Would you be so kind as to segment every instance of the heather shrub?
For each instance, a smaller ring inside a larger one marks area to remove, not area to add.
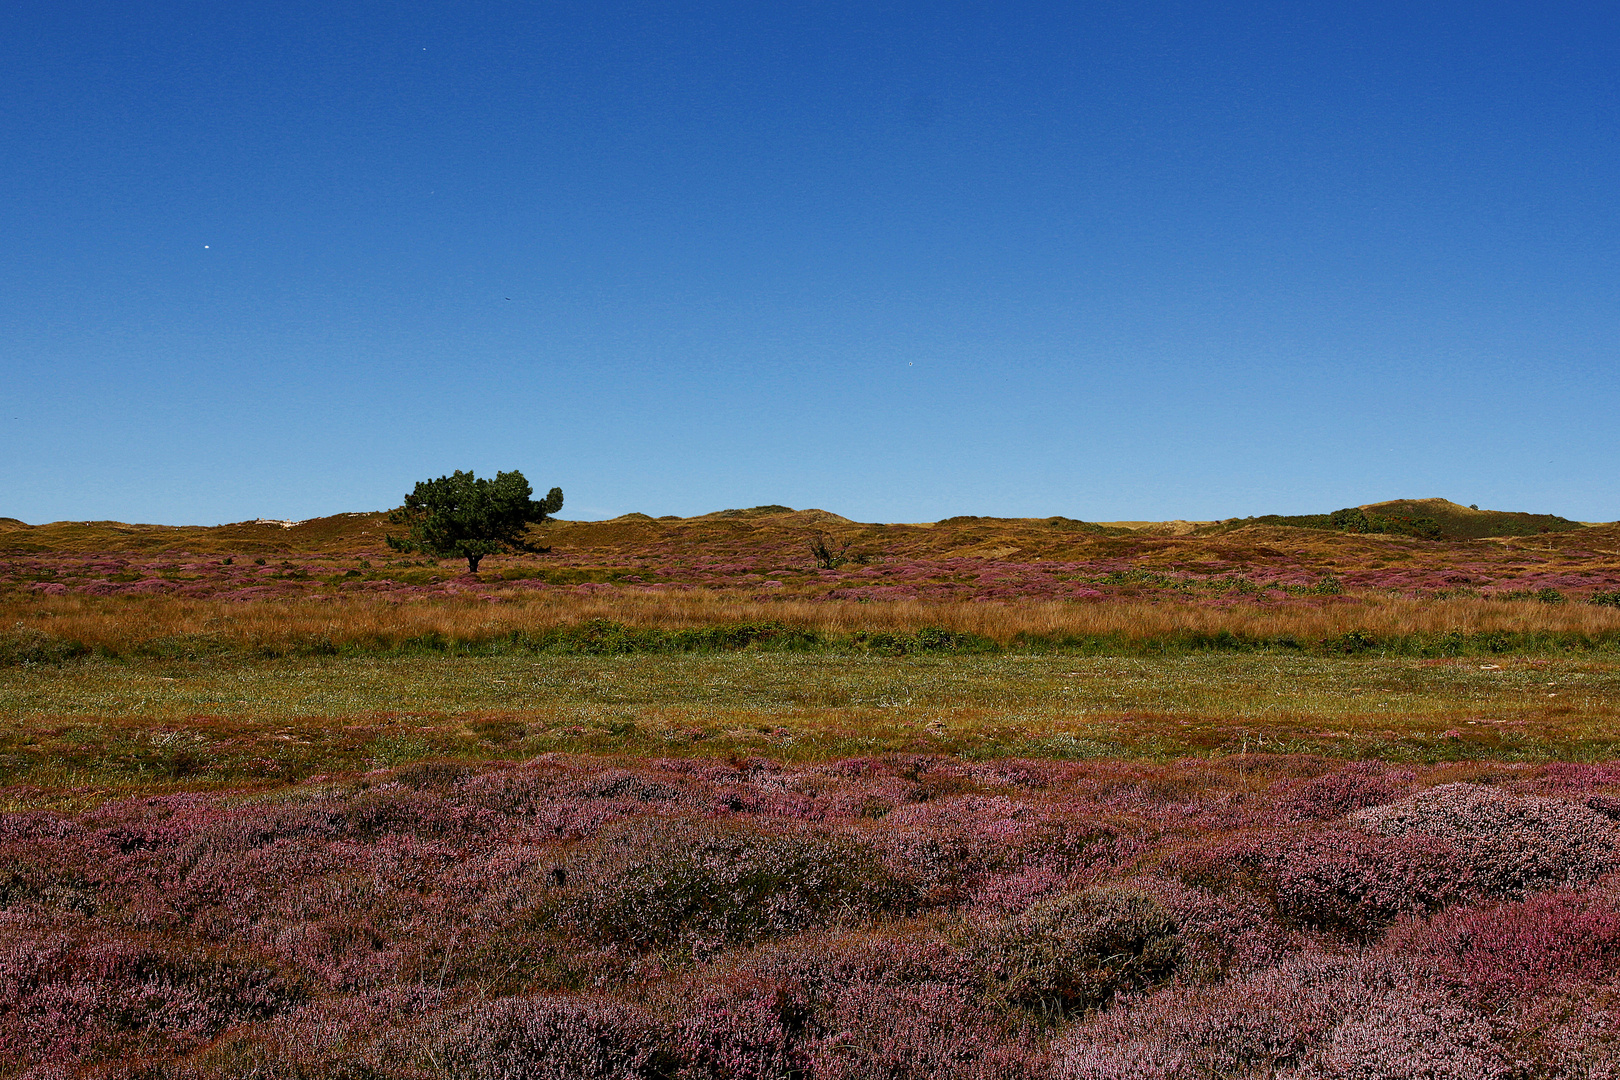
[[[36,811],[32,812],[0,812],[0,843],[60,841],[75,841],[81,843],[86,840],[86,831],[80,823],[57,813]]]
[[[1117,993],[1145,989],[1173,976],[1181,960],[1181,943],[1174,917],[1149,894],[1127,886],[1109,886],[1061,894],[1039,901],[1019,914],[974,933],[969,946],[983,969],[986,998],[1052,1019],[1104,1005]]]
[[[458,762],[431,760],[413,763],[395,771],[393,780],[407,787],[418,790],[432,790],[445,791],[456,785],[468,772],[467,766]]]
[[[397,1019],[404,1013],[419,1014],[437,1003],[430,995],[389,993],[322,999],[298,1006],[265,1022],[234,1027],[197,1053],[178,1059],[133,1059],[91,1073],[98,1080],[366,1080],[426,1080],[432,1073],[419,1067],[415,1060],[425,1047],[431,1049],[431,1017],[425,1026],[429,1031],[409,1031],[407,1039],[398,1039]]]
[[[1372,961],[1310,951],[1289,957],[1281,963],[1213,986],[1174,986],[1139,1001],[1105,1011],[1065,1032],[1052,1046],[1057,1080],[1206,1080],[1210,1077],[1266,1077],[1304,1063],[1312,1052],[1326,1043],[1343,1019],[1389,988],[1388,974]]]
[[[816,800],[804,794],[775,785],[745,784],[731,784],[718,787],[712,794],[709,805],[712,812],[730,814],[743,813],[802,820],[820,820],[826,817],[825,808],[817,805]],[[866,816],[864,803],[859,816]]]
[[[882,910],[905,906],[907,892],[868,849],[851,841],[805,831],[755,831],[684,818],[627,821],[608,828],[567,866],[568,894],[560,912],[564,921],[597,939],[638,949],[683,948],[699,952],[819,925],[864,918]]]
[[[460,799],[467,804],[507,815],[532,814],[540,804],[548,801],[557,787],[557,779],[550,772],[531,767],[517,769],[494,769],[473,773],[463,778],[457,786]]]
[[[11,919],[0,922],[0,1069],[46,1059],[94,1060],[137,1048],[184,1049],[212,1037],[232,1023],[271,1016],[304,996],[301,985],[261,959],[206,948],[183,940],[119,934],[106,927]]]
[[[1612,891],[1592,893],[1557,892],[1534,895],[1522,901],[1498,903],[1454,910],[1426,924],[1413,925],[1396,943],[1401,951],[1426,959],[1445,978],[1466,989],[1469,998],[1494,1008],[1554,990],[1605,979],[1620,966],[1620,905]]]
[[[1356,937],[1367,937],[1405,915],[1428,915],[1461,896],[1469,884],[1466,868],[1459,866],[1456,850],[1446,841],[1427,836],[1388,837],[1368,835],[1347,830],[1304,837],[1283,848],[1275,873],[1275,904],[1280,914],[1303,924]]]
[[[1577,762],[1549,762],[1540,769],[1539,781],[1532,783],[1541,793],[1590,792],[1595,788],[1620,785],[1620,762],[1611,761],[1599,763]]]
[[[1576,887],[1620,867],[1620,824],[1594,809],[1554,798],[1513,794],[1482,785],[1457,783],[1438,786],[1392,804],[1357,811],[1350,820],[1361,829],[1387,836],[1427,835],[1451,842],[1469,868],[1475,885],[1489,896],[1516,897],[1530,891]]]
[[[61,850],[61,845],[49,845],[47,850],[40,850],[39,846],[19,843],[0,843],[0,910],[28,907],[92,915],[101,904],[97,889],[77,852]]]
[[[1333,1031],[1328,1043],[1287,1076],[1289,1080],[1429,1080],[1516,1080],[1523,1075],[1495,1040],[1488,1020],[1431,989],[1402,986],[1373,998]]]
[[[1314,778],[1282,784],[1277,806],[1279,818],[1284,822],[1325,820],[1338,817],[1360,809],[1389,802],[1408,789],[1414,777],[1413,773],[1391,770],[1377,762],[1354,762],[1336,770]]]
[[[862,819],[879,820],[898,807],[915,801],[920,789],[916,783],[900,777],[877,777],[858,783],[823,783],[815,785],[811,795],[813,808],[805,816],[836,820]]]
[[[1017,864],[1015,852],[1032,824],[1028,805],[1001,797],[968,796],[951,799],[914,803],[896,808],[884,816],[870,835],[891,871],[905,878],[927,904],[957,903],[966,898],[969,883],[976,875]]]
[[[590,776],[572,787],[572,793],[582,798],[597,799],[633,800],[645,803],[664,802],[680,799],[682,793],[678,788],[630,770],[612,769]]]
[[[805,1075],[820,1080],[931,1080],[945,1076],[967,1080],[1034,1080],[1045,1075],[1044,1052],[1031,1034],[1011,1027],[954,986],[928,983],[898,987],[856,983],[840,988],[829,1009],[827,1034],[810,1045]]]
[[[1042,1056],[1038,1043],[979,1001],[980,975],[971,957],[936,933],[918,926],[889,924],[878,930],[839,934],[813,933],[763,944],[738,961],[716,964],[661,990],[665,1008],[675,1014],[673,1051],[684,1064],[680,1076],[721,1078],[982,1076],[1011,1078],[1035,1075]]]
[[[344,807],[347,830],[361,838],[374,838],[389,833],[410,833],[425,836],[447,836],[459,833],[480,831],[484,819],[476,809],[453,805],[438,794],[401,785],[390,785],[369,790],[349,800]]]
[[[1585,795],[1580,804],[1603,815],[1611,820],[1620,821],[1620,798],[1614,795],[1598,793]]]
[[[1082,868],[1112,865],[1141,846],[1142,839],[1121,829],[1115,822],[1058,814],[1001,796],[972,795],[905,805],[884,816],[869,835],[890,869],[913,887],[922,903],[936,905],[968,901],[979,882],[989,876],[1010,874],[1028,866],[1040,866],[1054,873],[1069,874]]]
[[[540,995],[481,1002],[439,1017],[417,1035],[425,1042],[420,1064],[445,1080],[628,1080],[669,1076],[672,1061],[659,1047],[664,1040],[660,1025],[648,1014],[622,1001],[578,995]]]
[[[112,850],[107,865],[109,876],[161,881],[168,885],[182,880],[198,865],[290,843],[305,848],[342,835],[347,828],[344,807],[335,801],[304,805],[256,804],[234,805],[212,798],[188,797],[186,802],[146,800],[109,804],[91,816],[98,845]]]
[[[1193,845],[1170,856],[1166,863],[1186,884],[1226,897],[1243,892],[1264,900],[1279,916],[1292,923],[1364,938],[1404,915],[1423,915],[1437,910],[1465,893],[1471,880],[1470,870],[1447,840],[1428,836],[1388,837],[1347,830],[1336,831],[1304,835],[1280,832],[1246,833]]]
[[[1042,866],[1031,866],[1003,873],[986,875],[975,883],[970,897],[969,910],[979,917],[1003,917],[1021,912],[1040,900],[1072,887],[1069,877]]]
[[[856,930],[815,931],[765,942],[733,961],[709,966],[698,978],[704,986],[710,981],[745,982],[800,988],[819,1009],[841,987],[858,983],[898,987],[923,983],[954,986],[970,997],[981,983],[981,967],[961,944],[934,924],[905,919]]]
[[[1524,1063],[1516,1080],[1569,1075],[1620,1080],[1611,1016],[1620,1016],[1620,902],[1597,878],[1618,866],[1614,765],[1495,769],[1498,784],[1456,783],[1412,794],[1410,773],[1303,757],[1175,764],[983,762],[899,754],[827,765],[673,759],[636,768],[553,754],[521,766],[402,768],[244,797],[197,794],[116,800],[80,814],[0,813],[0,1075],[189,1080],[224,1076],[361,1080],[572,1076],[688,1080],[887,1077],[1268,1077],[1499,1076],[1507,1058]]]
[[[1235,892],[1246,892],[1272,899],[1274,895],[1277,868],[1289,839],[1288,835],[1274,831],[1243,832],[1221,836],[1195,838],[1187,846],[1167,853],[1163,860],[1163,869],[1173,874],[1185,884],[1222,896]]]
[[[692,1080],[770,1080],[777,1077],[804,1076],[809,1066],[810,1043],[822,1034],[816,1007],[800,984],[743,970],[701,989],[673,1026],[669,1046],[672,1056],[682,1064],[677,1075]]]
[[[1529,999],[1514,1009],[1505,1039],[1515,1057],[1524,1062],[1523,1075],[1574,1080],[1616,1080],[1620,1075],[1620,993],[1612,981],[1602,987],[1580,986],[1559,994]]]
[[[1070,778],[1074,767],[1050,761],[1035,759],[1008,758],[974,763],[968,767],[968,775],[977,781],[1025,788],[1032,790],[1044,789],[1061,780]]]
[[[197,1055],[177,1060],[152,1059],[119,1063],[111,1068],[56,1074],[35,1070],[22,1075],[18,1080],[159,1080],[427,1080],[431,1075],[412,1063],[382,1052],[376,1045],[355,1041],[355,1045],[318,1049],[287,1044],[267,1045],[254,1037],[255,1032],[230,1033]]]
[[[1300,947],[1297,935],[1278,921],[1271,906],[1261,899],[1239,891],[1218,894],[1169,879],[1150,877],[1132,878],[1131,886],[1152,896],[1174,921],[1181,944],[1177,978],[1182,981],[1209,981],[1273,964]]]

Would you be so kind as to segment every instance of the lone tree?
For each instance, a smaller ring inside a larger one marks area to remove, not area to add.
[[[417,483],[414,492],[406,496],[403,506],[389,514],[389,522],[409,526],[408,537],[385,536],[388,546],[397,551],[426,553],[438,557],[466,557],[470,572],[476,574],[483,556],[512,551],[542,551],[523,540],[528,525],[541,523],[563,507],[562,489],[553,487],[544,500],[533,500],[531,486],[520,471],[498,472],[494,480],[476,478],[473,473],[458,470],[451,475]]]

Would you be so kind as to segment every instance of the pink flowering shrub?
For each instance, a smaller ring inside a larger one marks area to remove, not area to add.
[[[1120,822],[1062,814],[1003,796],[966,795],[905,805],[884,816],[869,835],[891,871],[911,885],[926,904],[952,904],[966,899],[983,880],[1009,875],[1032,865],[1065,875],[1116,866],[1141,847],[1141,828],[1126,830]]]
[[[1520,1075],[1601,1080],[1615,1076],[1620,1058],[1620,990],[1612,978],[1600,985],[1578,985],[1546,995],[1527,998],[1513,1006],[1507,1041],[1515,1056],[1525,1063]]]
[[[682,1063],[681,1075],[726,1080],[769,1080],[776,1077],[803,1075],[809,1064],[811,1044],[823,1034],[816,1005],[800,984],[746,971],[702,989],[695,1000],[682,1009],[669,1042],[671,1056]]]
[[[1609,767],[1491,771],[1495,784],[1422,785],[1456,769],[1402,772],[1296,757],[1172,763],[963,761],[910,753],[822,764],[674,759],[640,764],[551,755],[523,764],[420,764],[264,791],[113,799],[83,812],[0,813],[0,1077],[153,1080],[594,1076],[687,1079],[959,1076],[995,1080],[1077,1077],[1609,1077],[1620,1050],[1620,911]]]
[[[183,942],[121,933],[110,927],[8,915],[0,919],[0,1069],[50,1057],[102,1055],[155,1047],[181,1051],[217,1034],[231,1023],[269,1017],[304,996],[304,988],[264,960]]]
[[[27,1074],[29,1080],[73,1076],[94,1077],[98,1080],[215,1080],[222,1077],[261,1078],[268,1080],[425,1080],[433,1074],[430,1057],[442,1014],[442,995],[415,987],[368,995],[321,999],[302,1004],[260,1023],[234,1026],[197,1052],[181,1058],[127,1056],[89,1070],[47,1069]],[[401,1016],[423,1016],[420,1025],[400,1025]]]
[[[1302,946],[1298,933],[1280,922],[1271,905],[1252,895],[1237,890],[1219,894],[1171,879],[1144,876],[1131,879],[1131,886],[1150,896],[1168,913],[1176,927],[1181,949],[1176,978],[1190,982],[1210,981],[1272,965]]]
[[[1398,986],[1381,995],[1373,997],[1333,1031],[1330,1038],[1289,1075],[1289,1080],[1407,1080],[1418,1076],[1430,1080],[1516,1080],[1523,1075],[1495,1037],[1488,1019],[1432,989]]]
[[[1398,943],[1404,951],[1428,959],[1442,976],[1467,989],[1469,998],[1492,1008],[1514,1003],[1553,989],[1600,981],[1620,969],[1620,896],[1608,891],[1596,893],[1559,892],[1538,894],[1517,902],[1496,903],[1450,912],[1432,922],[1409,927]]]
[[[628,1080],[668,1076],[670,1060],[659,1048],[665,1040],[657,1020],[643,1010],[616,999],[575,995],[540,995],[481,1002],[433,1019],[417,1037],[421,1040],[420,1058],[433,1074],[454,1080]]]
[[[1395,803],[1358,811],[1349,818],[1359,828],[1389,837],[1430,836],[1453,844],[1469,868],[1475,885],[1489,895],[1513,897],[1535,890],[1576,887],[1620,868],[1620,824],[1597,810],[1556,798],[1516,794],[1477,784],[1457,783],[1432,788]]]
[[[1057,1080],[1200,1080],[1207,1077],[1274,1076],[1305,1063],[1312,1052],[1326,1043],[1340,1023],[1382,989],[1383,975],[1372,962],[1311,951],[1294,955],[1277,965],[1212,986],[1171,987],[1141,1001],[1109,1010],[1063,1034],[1054,1044]]]
[[[1455,850],[1445,841],[1425,836],[1381,837],[1346,830],[1305,836],[1285,848],[1276,868],[1275,901],[1278,912],[1303,924],[1356,937],[1367,937],[1404,915],[1431,914],[1465,894],[1471,881],[1465,867],[1459,866]]]
[[[821,1080],[930,1080],[937,1077],[959,1077],[965,1080],[1036,1080],[1047,1075],[1045,1055],[1036,1036],[1012,1027],[955,986],[923,983],[897,987],[857,983],[840,988],[831,1005],[827,1033],[810,1045],[805,1074]]]
[[[1343,816],[1351,812],[1392,801],[1409,789],[1415,774],[1389,769],[1379,762],[1352,762],[1342,768],[1302,781],[1286,782],[1279,786],[1278,813],[1283,822],[1326,820]]]
[[[1425,835],[1386,837],[1340,828],[1329,832],[1266,832],[1246,834],[1195,846],[1173,855],[1169,863],[1187,883],[1227,894],[1238,890],[1264,899],[1278,915],[1295,923],[1356,937],[1370,936],[1403,915],[1427,915],[1468,894],[1472,875],[1449,841]]]
[[[965,1076],[1018,1078],[1044,1075],[1040,1039],[982,1003],[975,993],[982,974],[967,952],[933,933],[865,933],[817,934],[774,942],[752,953],[738,965],[721,965],[667,991],[678,1017],[672,1050],[684,1064],[681,1076],[722,1078],[815,1077],[894,1077]]]

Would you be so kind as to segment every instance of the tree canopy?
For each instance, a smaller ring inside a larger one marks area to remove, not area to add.
[[[537,550],[523,539],[529,525],[541,523],[563,507],[563,492],[554,486],[543,501],[533,499],[531,486],[520,471],[498,472],[494,480],[477,478],[473,472],[456,470],[452,475],[416,483],[414,491],[405,497],[404,505],[389,514],[389,522],[409,526],[407,537],[385,536],[388,546],[397,551],[426,553],[438,557],[466,557],[470,572],[476,573],[483,557],[504,552]]]

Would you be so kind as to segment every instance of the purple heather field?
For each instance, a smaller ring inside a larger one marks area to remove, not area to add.
[[[656,759],[632,768],[586,757],[548,756],[518,764],[469,767],[430,762],[255,794],[184,794],[120,799],[77,813],[34,811],[0,815],[0,1074],[20,1077],[772,1078],[776,1077],[1187,1078],[1612,1077],[1620,1062],[1620,767],[1587,765],[1398,767],[1281,756],[1156,765],[896,756],[801,765]]]
[[[512,565],[493,560],[479,578],[460,573],[452,561],[437,567],[390,565],[382,554],[362,568],[355,557],[292,555],[256,563],[172,552],[150,555],[54,553],[8,557],[0,566],[0,589],[42,596],[158,596],[235,601],[353,596],[401,600],[474,594],[492,600],[515,599],[541,592],[583,595],[719,590],[757,600],[1094,601],[1123,598],[1167,600],[1216,606],[1261,603],[1318,604],[1327,602],[1321,582],[1330,578],[1341,590],[1413,596],[1503,596],[1555,589],[1572,599],[1620,589],[1620,569],[1574,565],[1567,559],[1531,556],[1425,559],[1413,566],[1332,565],[1300,557],[1251,562],[1200,559],[1158,569],[1127,558],[1007,562],[974,557],[887,560],[820,571],[768,553],[750,557],[686,558],[606,566],[590,552]]]

